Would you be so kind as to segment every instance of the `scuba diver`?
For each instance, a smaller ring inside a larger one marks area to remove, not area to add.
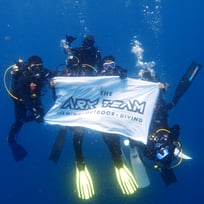
[[[128,168],[123,161],[122,157],[122,153],[120,141],[120,135],[108,133],[101,133],[104,141],[106,144],[111,154],[111,157],[113,162],[117,180],[123,194],[128,194],[126,195],[132,194],[137,191],[138,186],[131,172]],[[98,73],[97,75],[100,76],[118,76],[122,79],[126,78],[127,76],[127,70],[117,65],[116,66],[115,58],[112,56],[105,56],[102,61],[101,68]]]
[[[85,35],[81,46],[79,47],[71,48],[71,43],[77,38],[72,36],[66,35],[66,39],[62,39],[60,43],[60,44],[63,49],[64,53],[68,55],[66,62],[67,69],[63,70],[64,74],[62,75],[73,76],[83,76],[84,72],[84,69],[86,69],[86,76],[92,76],[97,73],[97,68],[99,68],[101,61],[101,55],[99,49],[93,44],[95,44],[95,40],[93,35],[92,35],[86,34],[88,35]]]
[[[45,84],[48,84],[48,78],[52,77],[52,73],[47,69],[43,68],[43,64],[42,59],[38,56],[32,56],[28,58],[28,62],[26,62],[21,59],[17,60],[17,62],[13,65],[8,68],[5,73],[5,78],[7,72],[10,71],[11,77],[11,92],[7,87],[4,79],[5,87],[12,98],[14,103],[15,118],[15,122],[11,126],[8,138],[7,138],[9,145],[11,148],[14,159],[17,161],[23,160],[27,156],[27,151],[19,144],[17,142],[18,133],[24,124],[31,121],[35,121],[39,123],[43,122],[44,113],[44,109],[41,100],[41,91]]]
[[[57,76],[79,77],[88,76],[93,76],[97,74],[97,69],[100,65],[101,59],[100,51],[94,46],[95,42],[94,36],[90,35],[85,35],[81,46],[79,47],[73,48],[69,45],[76,39],[76,37],[70,36],[66,36],[66,39],[61,40],[61,47],[63,47],[64,53],[68,55],[66,62],[66,68],[58,73]],[[66,135],[68,130],[73,130],[73,144],[75,153],[76,167],[76,182],[78,197],[82,199],[89,199],[95,194],[92,179],[88,169],[85,163],[84,158],[82,154],[82,147],[85,128],[79,127],[62,127],[59,132],[57,136],[49,157],[49,159],[57,163],[60,156]],[[54,98],[56,98],[55,93],[54,94]],[[54,86],[53,89],[54,92]]]
[[[179,140],[180,128],[178,124],[175,124],[171,127],[169,127],[168,122],[168,111],[177,104],[182,95],[187,91],[196,75],[201,67],[202,66],[194,62],[192,63],[187,70],[179,82],[174,95],[172,102],[166,103],[163,96],[166,91],[167,85],[161,81],[156,75],[153,69],[149,68],[144,69],[140,70],[139,74],[139,78],[143,80],[154,82],[161,82],[160,92],[156,103],[149,130],[149,137],[146,145],[139,148],[140,154],[141,159],[146,166],[159,171],[160,174],[164,182],[167,186],[178,181],[172,169],[179,166],[182,161],[182,156],[178,157],[179,153],[182,153],[182,146]],[[152,166],[148,165],[144,158],[142,154],[154,163]],[[137,144],[133,141],[131,141],[131,149]]]
[[[84,35],[84,38],[81,46],[75,48],[71,47],[71,43],[77,39],[76,37],[68,35],[66,35],[66,39],[62,39],[60,42],[60,47],[64,48],[63,49],[63,52],[67,55],[66,64],[66,68],[61,69],[63,70],[57,71],[56,77],[57,76],[70,76],[72,77],[77,76],[75,77],[82,76],[91,76],[96,75],[97,71],[97,70],[100,66],[101,60],[101,55],[99,49],[93,44],[95,44],[95,40],[93,35],[87,34],[88,35]],[[55,89],[53,88],[53,99],[55,100],[56,98],[55,93]],[[63,65],[64,67],[64,64],[60,64],[59,66]],[[52,84],[51,83],[51,87],[53,87]]]

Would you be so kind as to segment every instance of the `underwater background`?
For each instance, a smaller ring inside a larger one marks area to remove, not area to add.
[[[158,204],[163,203],[167,204],[174,203],[204,203],[204,165],[203,152],[204,141],[203,134],[204,130],[203,119],[204,112],[203,103],[204,72],[202,67],[189,89],[169,115],[169,124],[179,123],[181,127],[180,141],[182,141],[184,153],[190,155],[193,159],[184,161],[175,171],[178,182],[166,187],[157,171],[147,169],[151,183],[149,187],[137,191],[133,196],[123,196],[117,184],[111,159],[107,148],[99,135],[88,132],[84,139],[84,152],[87,164],[92,173],[95,186],[96,194],[94,198],[88,201],[82,201],[78,199],[75,186],[75,167],[72,143],[72,135],[68,133],[61,157],[57,165],[48,159],[53,144],[59,127],[33,122],[25,125],[20,132],[18,141],[27,149],[28,155],[25,160],[18,162],[14,161],[6,139],[11,125],[14,120],[13,103],[5,89],[3,83],[4,70],[20,57],[26,60],[30,55],[38,55],[42,57],[45,67],[55,70],[57,65],[65,62],[66,57],[59,45],[60,40],[67,34],[76,36],[77,40],[72,45],[77,46],[81,44],[84,34],[91,34],[95,36],[96,44],[103,56],[111,54],[116,58],[118,64],[128,70],[128,77],[137,77],[138,70],[144,65],[152,67],[163,81],[167,82],[169,86],[166,96],[167,101],[171,100],[177,84],[183,74],[193,60],[204,65],[203,51],[204,45],[204,17],[203,10],[204,2],[200,0],[187,0],[183,1],[173,0],[45,0],[0,0],[1,12],[0,17],[0,74],[2,81],[0,88],[0,118],[0,204],[34,204],[38,203],[61,204],[75,203],[112,204]],[[48,87],[42,99],[47,111],[53,103],[51,92]],[[128,153],[128,147],[124,147],[124,151]],[[127,153],[125,158],[130,159]]]

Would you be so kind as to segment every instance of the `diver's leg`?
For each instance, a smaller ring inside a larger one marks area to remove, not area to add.
[[[21,102],[15,101],[14,101],[15,117],[15,121],[11,127],[10,130],[8,138],[8,142],[11,143],[16,141],[17,137],[17,133],[19,132],[23,125],[26,115],[26,110],[24,106]]]
[[[111,154],[111,156],[115,166],[119,167],[120,166],[123,164],[122,157],[122,153],[120,143],[120,136],[118,135],[103,133],[102,135],[105,143],[106,143],[107,146]]]
[[[84,131],[84,128],[78,127],[74,127],[73,130],[74,130],[73,141],[74,148],[76,160],[76,175],[75,179],[77,192],[80,199],[87,200],[91,198],[92,198],[95,193],[94,186],[91,174],[86,164],[85,163],[82,152],[82,147]]]
[[[8,143],[11,143],[16,142],[17,138],[17,133],[19,132],[23,125],[23,122],[19,121],[18,121],[14,123],[11,127],[8,138]]]
[[[24,106],[21,102],[15,101],[14,100],[15,108],[15,122],[11,127],[8,138],[8,142],[12,152],[13,156],[13,157],[16,161],[20,161],[24,159],[26,157],[27,153],[27,151],[21,145],[16,142],[18,133],[22,127],[26,117],[26,110]]]
[[[73,144],[75,153],[75,157],[77,164],[77,166],[80,165],[84,166],[84,160],[82,151],[83,137],[84,133],[84,129],[80,127],[74,127],[73,130],[74,131],[73,138]]]

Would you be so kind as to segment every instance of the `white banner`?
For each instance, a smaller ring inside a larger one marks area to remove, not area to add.
[[[148,82],[131,78],[121,79],[116,76],[103,76],[99,77],[55,77],[54,80],[57,98],[53,106],[44,117],[46,123],[51,124],[57,124],[63,126],[79,126],[103,132],[120,134],[138,141],[142,141],[146,145],[148,133],[154,107],[159,91],[159,83]]]

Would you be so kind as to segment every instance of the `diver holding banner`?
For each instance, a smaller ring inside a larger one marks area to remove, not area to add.
[[[176,105],[180,99],[189,88],[191,84],[201,67],[201,65],[193,61],[184,74],[181,78],[176,88],[172,101],[168,104],[164,101],[161,94],[159,95],[157,103],[150,127],[149,132],[149,137],[146,147],[142,146],[133,141],[130,145],[131,145],[130,152],[130,157],[131,163],[133,170],[138,177],[145,177],[137,181],[140,189],[148,186],[150,182],[146,173],[145,166],[153,169],[158,170],[164,182],[167,186],[177,181],[176,176],[173,171],[173,168],[179,166],[183,159],[192,159],[182,153],[182,146],[180,141],[178,140],[180,127],[176,123],[171,129],[168,125],[168,111],[176,106]],[[155,81],[155,82],[159,80],[155,75],[154,70],[148,68],[143,70],[138,74],[142,80]],[[149,160],[147,163],[147,158],[154,163],[150,166]]]

